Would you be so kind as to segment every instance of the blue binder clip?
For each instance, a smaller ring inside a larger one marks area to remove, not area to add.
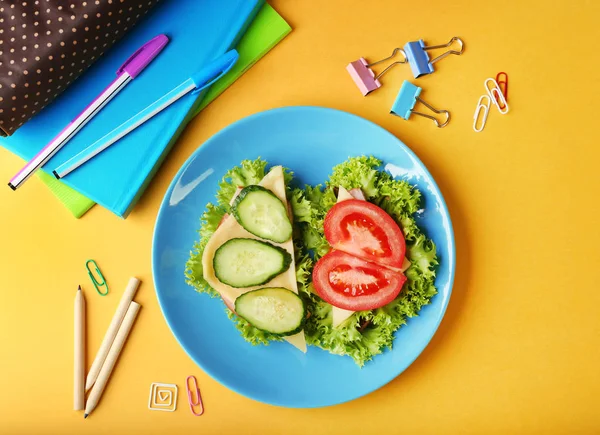
[[[408,42],[404,47],[404,51],[408,59],[412,71],[415,78],[430,74],[434,72],[433,64],[451,54],[458,55],[462,54],[464,50],[464,43],[459,37],[454,37],[446,44],[426,47],[423,40]],[[456,40],[460,46],[460,51],[449,50],[430,61],[429,59],[428,50],[448,47],[452,45]]]
[[[423,89],[407,81],[404,81],[397,97],[391,109],[390,113],[400,117],[406,120],[408,120],[413,113],[433,120],[437,127],[442,128],[448,124],[450,120],[450,112],[446,110],[438,110],[420,98],[419,96],[422,90]],[[441,123],[433,116],[419,112],[414,110],[417,101],[421,103],[436,114],[445,114],[446,118],[445,122]]]

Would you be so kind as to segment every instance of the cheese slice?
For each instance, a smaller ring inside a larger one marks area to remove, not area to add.
[[[263,240],[250,233],[241,226],[233,216],[228,215],[221,223],[208,242],[204,250],[202,259],[204,278],[212,288],[220,294],[227,306],[233,307],[236,299],[242,294],[255,289],[266,287],[281,287],[289,289],[297,294],[298,292],[295,270],[293,239],[281,244],[269,242],[284,249],[292,256],[292,263],[287,271],[277,276],[264,285],[244,288],[234,288],[219,281],[216,276],[213,265],[213,260],[217,249],[226,242],[234,238],[249,238],[257,240]],[[286,192],[282,166],[275,166],[258,184],[272,191],[283,203],[287,205]],[[288,342],[303,352],[306,352],[306,344],[304,332],[302,331],[294,335],[284,337]]]
[[[332,306],[332,320],[334,329],[353,315],[356,312]],[[348,200],[353,199],[361,199],[354,196],[347,190],[345,188],[340,186],[338,192],[337,203]],[[405,257],[401,268],[402,272],[406,271],[410,266],[410,261]]]
[[[347,310],[333,306],[332,307],[332,312],[333,326],[334,328],[338,326],[354,314],[354,311]],[[354,198],[345,188],[340,186],[338,192],[337,203],[344,201],[349,200]]]

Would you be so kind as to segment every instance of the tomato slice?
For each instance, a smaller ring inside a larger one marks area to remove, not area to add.
[[[326,239],[333,248],[362,258],[368,261],[380,264],[397,270],[401,269],[405,255],[405,240],[401,230],[397,224],[383,209],[369,202],[356,199],[351,199],[337,203],[329,210],[324,220],[324,231]]]
[[[333,250],[321,258],[316,264],[313,270],[313,284],[317,293],[323,300],[336,307],[354,311],[369,310],[381,307],[393,301],[400,292],[406,278],[401,272],[397,272],[376,264],[368,262],[362,259],[341,251]]]

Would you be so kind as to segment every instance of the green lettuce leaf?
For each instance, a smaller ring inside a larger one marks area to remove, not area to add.
[[[308,313],[304,330],[308,344],[321,347],[334,354],[350,356],[360,366],[392,346],[395,331],[405,324],[408,318],[416,316],[421,308],[428,304],[437,291],[434,285],[435,269],[438,264],[435,244],[421,232],[414,218],[420,207],[421,193],[406,181],[393,179],[389,174],[380,170],[382,162],[371,156],[353,157],[334,167],[328,180],[322,185],[290,189],[293,173],[285,171],[288,198],[290,202],[294,218],[294,240],[296,275],[299,293],[305,302]],[[357,312],[335,329],[332,325],[332,307],[316,294],[311,282],[313,266],[318,259],[329,251],[330,247],[324,236],[323,225],[326,213],[336,202],[338,186],[348,189],[360,188],[368,200],[384,209],[400,226],[406,239],[407,249],[406,255],[412,264],[406,272],[407,280],[399,296],[388,305],[374,310]],[[229,204],[238,187],[257,183],[264,177],[267,163],[262,159],[245,161],[239,166],[228,171],[219,184],[216,204],[209,204],[201,219],[199,238],[194,245],[185,269],[186,281],[198,291],[216,297],[220,295],[203,279],[201,259],[204,247],[229,209]],[[226,308],[227,313],[244,339],[254,345],[264,345],[281,338],[255,328]]]
[[[311,223],[312,221],[313,208],[311,203],[306,197],[303,190],[297,188],[293,190],[290,200],[290,202],[295,220],[295,222],[300,223]]]
[[[292,197],[297,205],[292,204],[292,208],[296,225],[300,231],[300,237],[306,249],[313,254],[315,259],[317,259],[324,255],[329,251],[330,247],[325,238],[324,233],[324,220],[326,212],[335,204],[337,199],[334,189],[330,188],[323,188],[322,184],[314,187],[306,185],[304,189],[295,189]]]
[[[341,186],[349,190],[353,188],[360,188],[367,199],[375,198],[380,196],[378,182],[382,173],[377,169],[383,163],[377,158],[370,156],[362,156],[348,159],[347,161],[334,167],[331,175],[326,185],[337,187]]]
[[[186,278],[186,282],[193,287],[200,293],[206,293],[213,297],[221,297],[208,283],[203,276],[202,256],[204,249],[210,238],[215,231],[226,213],[224,207],[214,205],[209,203],[206,210],[201,217],[201,224],[199,232],[200,237],[199,241],[195,241],[189,258],[186,263],[184,273]]]
[[[235,193],[238,187],[244,187],[249,185],[258,184],[265,175],[266,161],[259,158],[252,161],[248,160],[244,160],[240,165],[235,167],[227,172],[219,184],[219,189],[217,192],[217,197],[218,205],[229,211],[229,204]]]
[[[313,251],[315,259],[330,250],[322,231],[323,218],[336,201],[335,191],[340,185],[347,189],[360,188],[367,199],[382,208],[395,219],[404,233],[407,245],[407,258],[412,262],[406,273],[407,281],[398,297],[386,306],[374,310],[358,312],[336,328],[332,327],[332,307],[316,296],[311,284],[303,285],[301,294],[310,312],[305,328],[307,343],[323,348],[334,354],[350,356],[360,367],[392,345],[395,331],[405,324],[408,318],[416,316],[421,308],[428,304],[437,291],[434,284],[437,261],[435,245],[419,229],[413,215],[420,209],[421,193],[404,180],[396,180],[387,173],[379,170],[382,162],[374,157],[363,156],[351,158],[335,167],[325,186],[305,187],[304,196],[297,194],[297,201],[302,203],[302,219],[298,219],[306,252]]]

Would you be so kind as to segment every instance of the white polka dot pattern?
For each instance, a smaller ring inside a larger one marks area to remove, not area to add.
[[[93,1],[69,0],[0,0],[0,135],[5,136],[11,135],[22,125],[59,95],[160,0],[97,0]]]

